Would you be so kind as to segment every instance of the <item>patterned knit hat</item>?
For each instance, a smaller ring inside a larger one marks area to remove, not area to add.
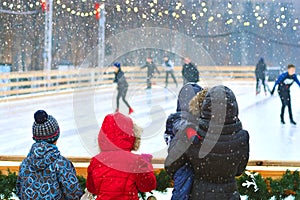
[[[33,135],[33,139],[37,142],[43,141],[51,143],[56,141],[59,138],[60,132],[59,126],[55,118],[50,115],[49,115],[43,110],[38,110],[34,115],[35,122],[33,124],[32,129]]]

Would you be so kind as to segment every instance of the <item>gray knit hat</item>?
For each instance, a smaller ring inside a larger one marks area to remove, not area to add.
[[[55,118],[50,115],[49,115],[43,110],[38,110],[34,115],[35,122],[33,123],[32,130],[33,134],[33,138],[36,142],[40,142],[43,141],[51,143],[56,141],[59,138],[60,132],[59,126]]]

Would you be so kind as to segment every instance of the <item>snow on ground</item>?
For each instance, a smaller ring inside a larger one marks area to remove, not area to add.
[[[35,97],[27,99],[10,101],[0,103],[0,155],[26,155],[32,143],[31,127],[33,122],[33,115],[36,110],[40,109],[44,109],[58,120],[61,130],[61,136],[58,142],[58,146],[64,156],[92,156],[98,152],[97,141],[97,135],[104,116],[114,110],[116,91],[114,85],[96,88],[95,90],[77,91],[67,94],[60,94],[41,97]],[[295,84],[291,89],[292,99],[292,104],[295,120],[299,122],[299,126],[293,126],[289,124],[288,115],[286,112],[286,125],[281,125],[279,117],[280,111],[280,100],[277,94],[273,97],[263,95],[255,96],[255,86],[253,82],[225,82],[224,84],[230,87],[236,94],[240,110],[240,118],[243,123],[244,128],[249,131],[251,138],[251,148],[250,159],[275,160],[298,160],[300,156],[298,149],[300,142],[300,120],[300,106],[299,102],[300,90]],[[179,88],[172,87],[166,89],[157,85],[151,90],[145,90],[143,85],[130,86],[128,94],[128,99],[135,111],[132,116],[137,123],[141,125],[144,129],[141,148],[139,152],[147,153],[151,153],[156,157],[166,157],[166,146],[163,139],[163,135],[166,117],[176,109],[176,101]],[[121,111],[126,114],[127,110],[122,103]],[[270,82],[270,86],[274,85]]]

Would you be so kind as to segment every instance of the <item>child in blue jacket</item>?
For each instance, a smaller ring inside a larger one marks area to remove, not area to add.
[[[167,120],[166,125],[166,130],[164,134],[164,138],[166,143],[170,148],[174,142],[173,140],[177,132],[181,131],[181,127],[191,126],[191,128],[186,129],[186,133],[192,144],[193,143],[198,143],[200,138],[195,130],[194,126],[197,122],[197,118],[190,112],[189,107],[190,101],[198,94],[203,90],[200,86],[195,83],[188,83],[182,87],[179,93],[176,113],[170,115]],[[173,178],[174,182],[174,187],[171,200],[188,200],[193,183],[194,175],[192,167],[188,163],[181,167],[175,174]]]
[[[83,193],[80,187],[76,174],[75,169],[71,162],[62,156],[61,156],[56,144],[60,134],[60,130],[57,122],[53,116],[47,114],[44,110],[39,110],[34,115],[35,121],[32,128],[33,134],[33,138],[35,142],[32,146],[28,156],[23,161],[20,167],[16,187],[16,193],[20,200],[35,200],[39,199],[58,200],[79,200]]]
[[[296,122],[294,121],[292,112],[291,103],[290,88],[295,81],[298,85],[300,88],[300,82],[297,77],[296,70],[295,66],[291,64],[287,66],[288,71],[280,75],[275,83],[275,84],[272,91],[271,90],[271,95],[273,95],[277,85],[278,85],[278,92],[282,103],[281,114],[280,116],[282,125],[283,124],[285,124],[284,115],[286,105],[288,107],[289,115],[290,120],[291,124],[296,125]]]

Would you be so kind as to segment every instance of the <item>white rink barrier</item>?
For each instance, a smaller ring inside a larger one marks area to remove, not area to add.
[[[8,97],[16,97],[28,94],[35,94],[49,92],[66,91],[78,88],[89,88],[103,85],[112,84],[114,77],[113,70],[110,66],[106,68],[86,68],[63,70],[40,71],[20,72],[0,73],[0,81],[0,101]],[[197,66],[200,73],[200,79],[207,81],[216,79],[227,80],[253,81],[255,77],[254,71],[255,67],[253,66]],[[129,66],[127,67],[122,67],[125,73],[129,84],[136,84],[145,83],[147,71],[146,70],[142,70],[138,67]],[[164,84],[165,80],[164,67],[157,67],[161,73],[161,75],[155,74],[153,81],[158,84]],[[181,66],[178,66],[173,69],[179,83],[182,81]]]

